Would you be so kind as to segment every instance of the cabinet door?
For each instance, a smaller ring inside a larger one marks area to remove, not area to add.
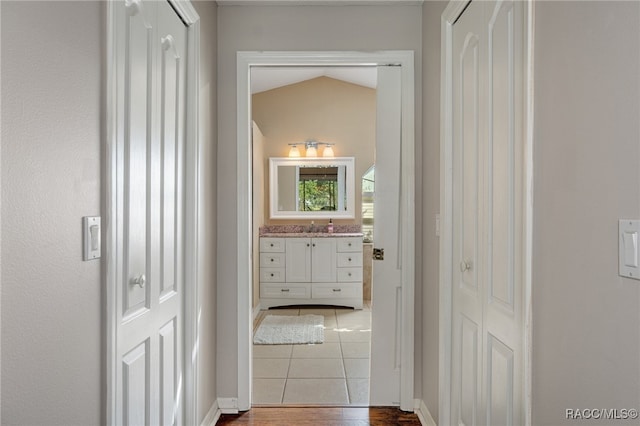
[[[335,282],[337,277],[336,276],[336,239],[332,238],[314,238],[310,241],[312,242],[311,269],[312,274],[311,279],[312,282]]]
[[[285,243],[286,247],[286,282],[311,282],[311,238],[287,238]]]

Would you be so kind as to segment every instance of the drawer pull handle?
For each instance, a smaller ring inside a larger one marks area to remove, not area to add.
[[[270,247],[274,247],[274,244],[272,243],[271,242]]]
[[[274,258],[271,258],[270,261],[273,262],[274,262]]]
[[[341,289],[333,289],[333,292],[341,292]]]
[[[289,289],[281,289],[281,292],[288,292],[291,290]]]
[[[274,277],[274,274],[272,273],[269,275],[272,277]]]

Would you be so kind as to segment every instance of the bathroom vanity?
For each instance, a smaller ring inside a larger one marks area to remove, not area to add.
[[[260,298],[262,308],[292,305],[334,305],[352,307],[356,309],[363,309],[363,251],[362,234],[356,233],[333,234],[325,233],[296,233],[294,234],[272,234],[260,237]]]

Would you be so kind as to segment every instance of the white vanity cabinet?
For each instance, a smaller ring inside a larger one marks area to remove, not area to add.
[[[261,306],[265,308],[298,304],[302,305],[307,304],[348,306],[362,310],[362,237],[322,237],[260,237],[260,290]]]

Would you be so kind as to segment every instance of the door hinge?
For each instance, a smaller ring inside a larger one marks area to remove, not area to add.
[[[384,260],[384,248],[373,248],[373,259],[376,260]]]

